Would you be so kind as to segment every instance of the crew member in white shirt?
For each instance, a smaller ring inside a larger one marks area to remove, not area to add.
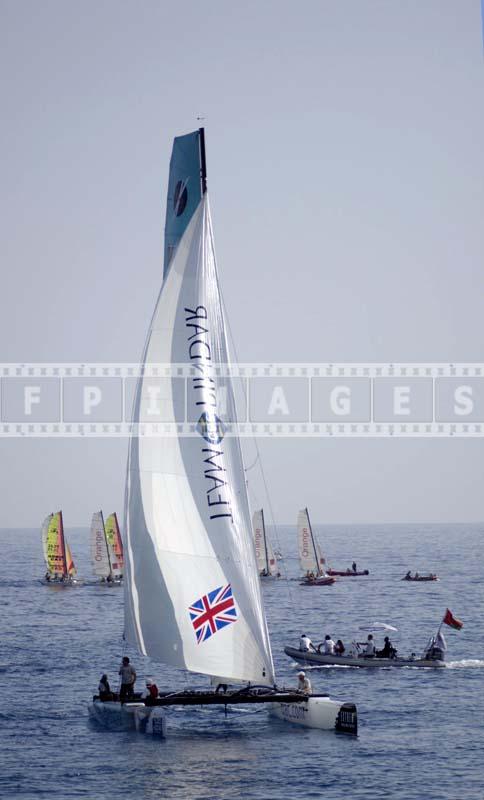
[[[298,673],[298,690],[308,695],[312,693],[312,689],[310,681],[306,676],[305,672],[302,671]]]
[[[330,635],[326,635],[325,637],[324,646],[324,653],[330,655],[334,655],[334,652],[335,644]]]
[[[302,634],[300,638],[299,646],[299,650],[305,652],[315,649],[309,637],[306,636],[306,634]]]
[[[368,636],[364,654],[365,657],[374,657],[375,655],[375,646],[372,633],[368,635]]]

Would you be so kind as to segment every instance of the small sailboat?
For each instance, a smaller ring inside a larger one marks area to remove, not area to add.
[[[267,536],[265,525],[263,509],[254,512],[253,519],[253,530],[257,567],[259,572],[259,576],[264,579],[280,577],[276,559],[271,543]]]
[[[308,510],[306,508],[299,511],[297,524],[298,536],[298,548],[300,564],[301,568],[305,574],[301,581],[301,585],[312,586],[318,586],[331,585],[335,583],[335,578],[327,574],[325,568],[326,563],[319,544],[316,539],[311,525]]]
[[[206,188],[204,128],[175,139],[170,168],[165,236],[165,277],[148,333],[134,402],[133,431],[129,446],[126,493],[125,544],[125,640],[151,659],[209,678],[225,690],[201,689],[162,692],[148,704],[135,696],[134,702],[94,699],[89,708],[92,717],[107,727],[133,727],[141,731],[164,734],[166,706],[266,703],[274,715],[299,725],[356,734],[357,716],[355,704],[333,701],[327,696],[277,688],[251,530],[251,521],[240,442],[231,425],[235,418],[235,403],[230,371],[219,367],[229,364],[224,317],[218,281],[210,210]],[[173,424],[171,437],[136,434],[142,415],[142,403],[149,390],[151,366],[158,364],[190,365],[186,388],[186,407],[176,401],[176,377],[168,378],[164,387],[165,417]],[[184,419],[194,420],[190,434],[182,434]],[[228,686],[241,683],[235,691]]]
[[[122,539],[116,512],[112,512],[105,521],[105,530],[108,546],[111,556],[111,564],[113,573],[118,580],[122,579],[124,566],[124,555]]]
[[[47,569],[44,579],[46,583],[57,583],[67,585],[76,583],[74,577],[77,572],[72,556],[70,548],[65,538],[64,531],[62,510],[57,512],[49,514],[44,521],[41,534],[44,557]]]
[[[123,574],[123,557],[122,544],[116,514],[111,514],[105,522],[102,511],[93,513],[90,532],[91,560],[94,574],[103,582],[110,584],[121,582]]]

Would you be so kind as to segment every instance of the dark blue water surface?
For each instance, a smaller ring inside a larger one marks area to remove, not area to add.
[[[310,670],[313,688],[358,705],[360,726],[358,738],[301,728],[270,719],[263,708],[236,709],[225,717],[222,709],[173,709],[168,712],[168,737],[158,741],[133,733],[107,733],[88,722],[87,705],[102,673],[107,672],[114,685],[122,651],[122,589],[89,584],[70,589],[39,584],[44,571],[39,532],[28,530],[0,531],[0,613],[1,617],[0,694],[1,749],[0,790],[1,798],[147,798],[227,800],[234,798],[375,798],[430,799],[480,798],[484,797],[484,656],[483,525],[316,526],[333,567],[347,567],[355,558],[359,568],[370,568],[369,578],[341,579],[333,587],[307,588],[283,579],[263,585],[278,682],[295,686],[296,666],[283,654],[283,644],[296,643],[302,631],[319,642],[327,632],[349,643],[360,625],[377,620],[395,625],[399,632],[392,637],[400,652],[420,651],[448,608],[465,623],[461,631],[446,629],[449,668],[444,670],[392,669],[371,671],[345,668]],[[145,676],[153,676],[161,689],[207,684],[207,680],[152,663],[128,649],[142,685]],[[280,527],[276,538],[286,558],[280,568],[294,578],[299,572],[295,555],[295,528]],[[67,531],[81,577],[90,578],[87,530]],[[407,569],[438,572],[441,582],[410,584],[399,581]]]

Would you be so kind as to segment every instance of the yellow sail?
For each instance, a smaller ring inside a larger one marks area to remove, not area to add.
[[[110,556],[110,560],[112,572],[115,577],[121,576],[123,572],[124,561],[122,540],[116,513],[112,513],[106,520],[105,525],[105,532]]]
[[[47,568],[50,577],[57,578],[68,575],[75,575],[76,571],[69,545],[65,542],[63,524],[62,511],[58,511],[47,518],[44,523],[42,535],[44,552]]]
[[[47,530],[46,552],[47,570],[52,577],[59,577],[65,574],[65,556],[62,517],[62,513],[60,511],[52,515]]]
[[[48,548],[48,533],[50,524],[54,514],[50,513],[45,519],[42,526],[41,533],[41,537],[44,556],[45,562],[48,570],[49,569]]]

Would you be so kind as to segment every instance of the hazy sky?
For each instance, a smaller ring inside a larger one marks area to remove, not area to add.
[[[484,361],[482,329],[484,226],[484,71],[479,0],[373,0],[289,2],[21,2],[0,0],[1,172],[0,225],[2,288],[0,295],[0,361],[138,361],[161,279],[167,170],[173,137],[198,127],[197,116],[205,116],[208,173],[220,278],[240,361],[457,361]],[[484,443],[479,440],[281,440],[260,442],[277,521],[292,522],[300,506],[309,505],[314,520],[325,522],[484,520]],[[46,513],[62,506],[67,524],[88,524],[93,509],[122,510],[127,442],[103,440],[0,440],[1,526],[39,524]],[[261,500],[260,478],[254,469],[253,486]]]

